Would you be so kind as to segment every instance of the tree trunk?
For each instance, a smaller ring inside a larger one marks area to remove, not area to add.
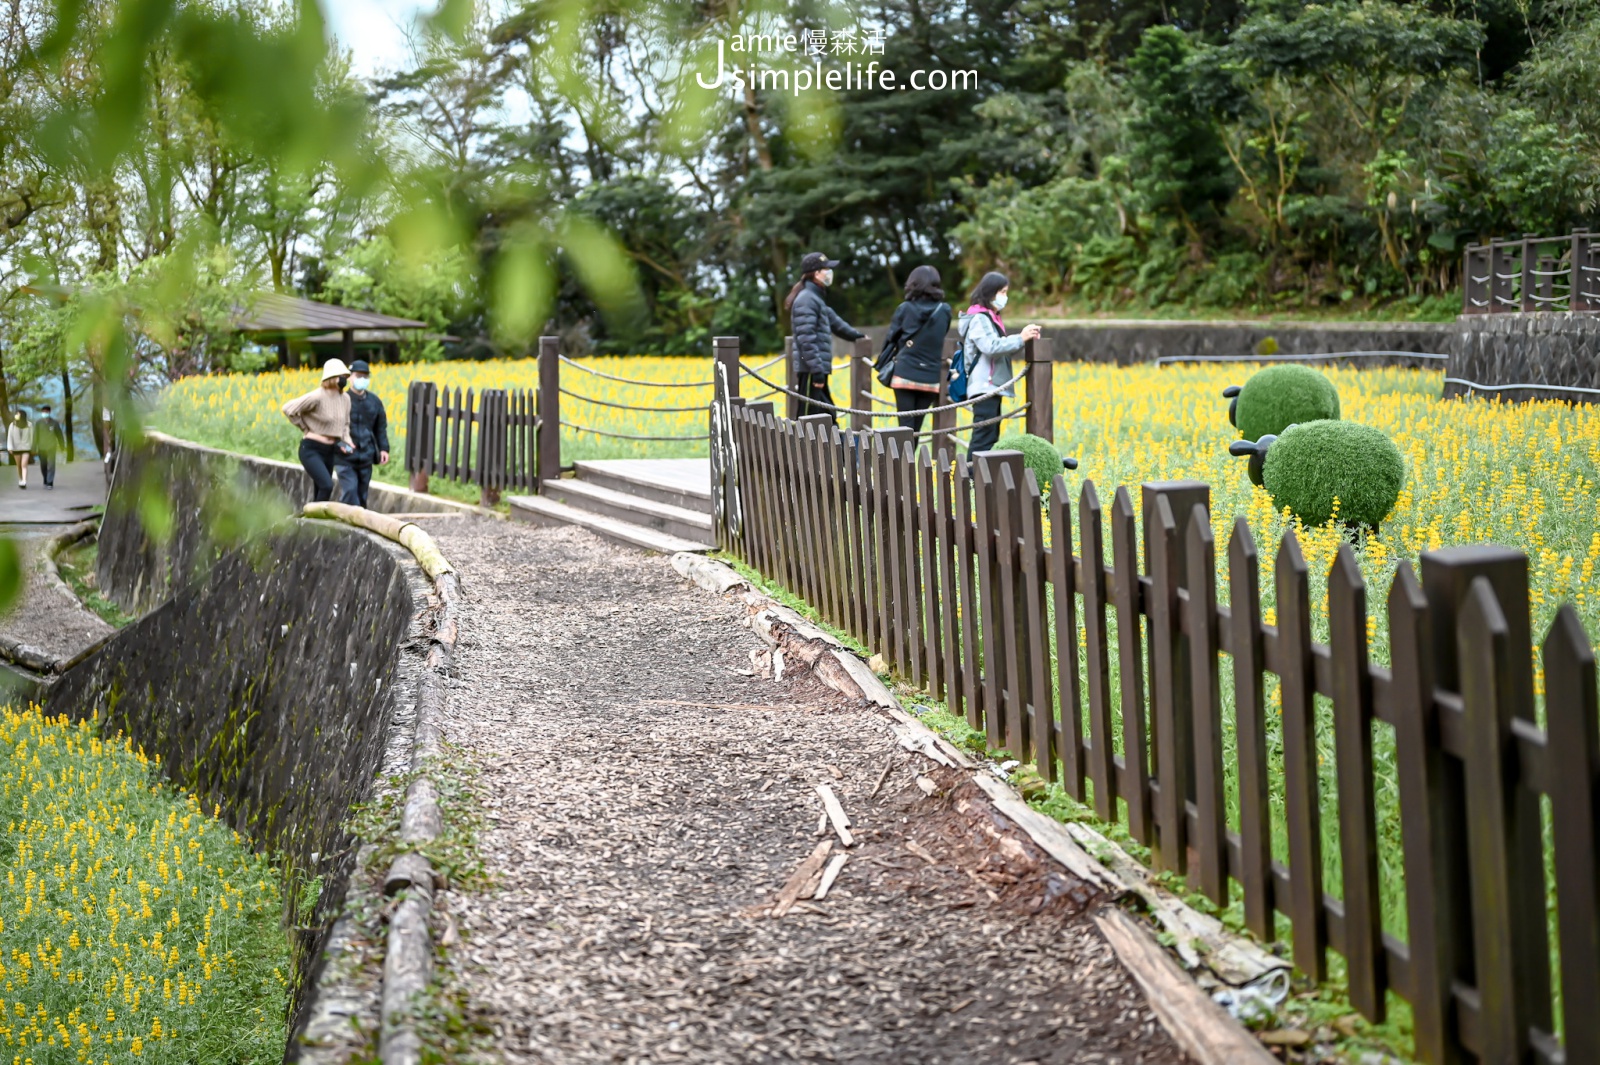
[[[75,462],[75,449],[73,423],[73,395],[68,362],[64,351],[61,358],[60,371],[63,393],[63,425],[67,462]]]

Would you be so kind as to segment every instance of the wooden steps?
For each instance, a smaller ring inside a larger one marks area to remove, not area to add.
[[[709,481],[709,462],[701,460],[618,460],[577,463],[575,478],[543,483],[540,496],[506,496],[513,519],[544,525],[578,525],[612,541],[647,550],[665,553],[711,551],[714,543]]]

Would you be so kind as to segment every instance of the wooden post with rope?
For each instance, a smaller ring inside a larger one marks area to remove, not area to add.
[[[538,392],[537,455],[537,478],[539,482],[559,479],[561,475],[560,410],[560,352],[559,337],[542,336],[539,343],[538,370],[539,388]]]

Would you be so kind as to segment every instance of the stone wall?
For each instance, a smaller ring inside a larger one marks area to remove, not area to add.
[[[1487,386],[1531,384],[1600,390],[1600,316],[1560,312],[1461,316],[1458,334],[1450,352],[1446,376],[1457,380],[1445,384],[1445,396],[1466,394],[1497,395],[1504,400],[1556,399],[1590,403],[1600,399],[1600,393],[1571,392],[1554,389],[1474,389],[1460,382],[1471,382]]]
[[[143,450],[122,455],[101,532],[97,579],[104,594],[130,613],[143,613],[165,600],[175,588],[201,576],[222,552],[254,532],[296,513],[311,494],[311,481],[299,465],[235,454],[151,433]],[[441,513],[474,508],[374,482],[369,497],[370,509],[387,513]],[[166,510],[138,502],[141,496],[167,499]],[[168,529],[150,528],[165,516]]]
[[[354,805],[368,798],[384,749],[395,698],[397,663],[417,606],[413,583],[421,571],[365,533],[294,520],[216,558],[202,579],[187,584],[61,678],[44,696],[47,713],[96,719],[105,735],[125,734],[159,761],[166,778],[198,796],[205,809],[218,805],[227,822],[282,862],[286,905],[309,883],[321,878],[316,907],[296,938],[296,1029],[329,927],[340,908],[354,863],[351,842],[342,828]],[[112,547],[120,525],[102,534],[102,550]]]
[[[1153,361],[1159,357],[1242,356],[1262,353],[1261,346],[1270,339],[1280,354],[1319,354],[1343,351],[1395,351],[1446,354],[1457,327],[1454,323],[1375,322],[1371,323],[1272,323],[1229,321],[1094,320],[1054,321],[1041,321],[1043,336],[1052,340],[1055,360],[1115,363],[1129,365]],[[1362,358],[1360,366],[1398,365],[1438,366],[1436,361],[1400,358]],[[865,329],[877,349],[887,327],[879,326]],[[836,355],[848,354],[849,344],[836,340]],[[1013,329],[1025,323],[1021,318],[1006,322]]]

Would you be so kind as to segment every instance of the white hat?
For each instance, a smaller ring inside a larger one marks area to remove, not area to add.
[[[321,380],[325,381],[331,378],[345,376],[349,376],[351,372],[342,360],[335,358],[325,361]]]

